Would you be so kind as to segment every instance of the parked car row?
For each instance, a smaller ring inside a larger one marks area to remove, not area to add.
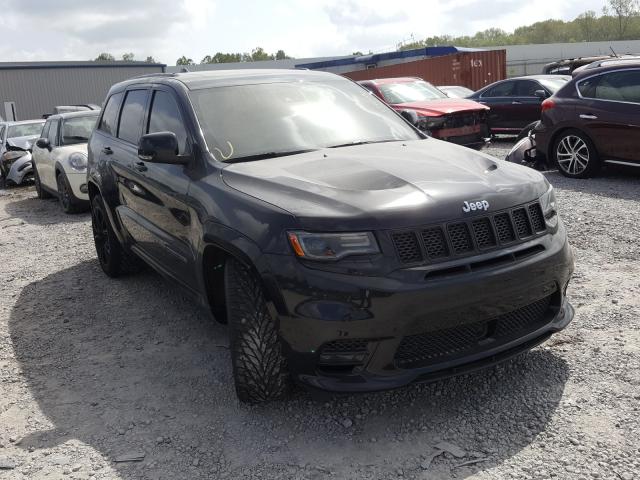
[[[606,164],[611,164],[640,167],[640,59],[624,59],[602,60],[574,71],[574,77],[549,98],[544,100],[540,120],[532,130],[532,134],[517,144],[507,158],[518,163],[557,167],[560,172],[567,177],[582,178],[593,176]]]

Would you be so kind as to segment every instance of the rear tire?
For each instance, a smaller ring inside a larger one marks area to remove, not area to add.
[[[225,266],[225,285],[228,323],[230,328],[231,356],[237,397],[243,402],[252,404],[267,402],[281,398],[287,393],[288,381],[282,349],[275,322],[268,310],[263,290],[258,278],[250,269],[234,259],[228,259]]]
[[[141,265],[141,261],[132,254],[126,251],[116,236],[110,223],[102,197],[98,194],[92,198],[91,204],[92,227],[95,246],[99,262],[105,274],[110,277],[115,278],[128,273],[134,273],[140,270]]]
[[[598,153],[590,139],[583,133],[576,129],[570,129],[563,132],[554,140],[551,153],[554,162],[561,174],[570,178],[588,178],[593,176],[599,172],[601,165]]]
[[[40,178],[36,167],[35,164],[33,168],[34,170],[34,179],[36,192],[39,199],[48,199],[52,197],[52,195],[45,190],[44,189],[41,184]]]

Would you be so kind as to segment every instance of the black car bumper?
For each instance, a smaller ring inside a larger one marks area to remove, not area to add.
[[[533,255],[512,263],[476,272],[456,273],[418,284],[387,277],[353,276],[311,269],[303,266],[293,257],[276,256],[270,259],[281,304],[279,315],[280,331],[290,372],[297,381],[310,387],[343,392],[372,391],[397,387],[418,381],[429,381],[494,364],[535,346],[566,326],[573,318],[573,311],[565,298],[565,291],[573,270],[573,256],[561,225],[559,231],[531,242],[545,247]]]

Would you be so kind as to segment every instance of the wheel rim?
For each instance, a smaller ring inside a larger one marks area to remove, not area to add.
[[[567,135],[559,142],[556,151],[556,156],[559,167],[565,172],[572,175],[577,175],[582,173],[587,169],[590,158],[590,154],[588,146],[582,138],[574,135]]]
[[[69,192],[67,188],[66,183],[61,174],[58,178],[58,186],[60,201],[64,209],[67,210],[70,204],[70,199]]]
[[[108,231],[107,219],[106,219],[102,210],[98,208],[94,208],[92,211],[92,225],[94,240],[96,246],[96,250],[100,261],[103,264],[107,264],[109,260],[111,252],[111,248],[109,240]]]

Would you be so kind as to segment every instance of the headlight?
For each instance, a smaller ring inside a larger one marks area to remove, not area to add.
[[[355,233],[319,233],[297,232],[288,232],[288,239],[294,251],[298,257],[311,260],[335,261],[350,255],[358,255],[379,253],[379,249],[373,233],[369,232]]]
[[[540,198],[540,202],[544,217],[546,222],[549,227],[553,229],[557,227],[558,221],[557,207],[556,200],[555,192],[552,186],[549,183],[549,188]]]
[[[419,128],[428,130],[444,126],[446,121],[446,117],[432,117],[420,116],[418,123]]]
[[[79,152],[73,152],[69,157],[69,163],[71,167],[75,170],[80,171],[85,171],[87,166],[87,157],[85,153]]]

